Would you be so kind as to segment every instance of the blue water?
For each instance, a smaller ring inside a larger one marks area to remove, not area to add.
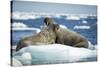
[[[32,34],[36,34],[34,31],[26,30],[21,31],[23,30],[19,31],[21,30],[15,30],[17,31],[12,31],[12,45],[17,45],[18,41],[23,38],[29,36],[34,35]]]
[[[54,20],[58,23],[66,26],[66,27],[79,33],[86,37],[91,43],[95,45],[96,43],[97,45],[97,19],[95,18],[89,18],[77,20],[66,20],[65,17],[62,16],[61,18],[54,18]],[[12,45],[16,45],[21,38],[32,35],[36,34],[36,32],[31,30],[31,31],[26,30],[22,31],[16,30],[18,31],[14,31],[13,29],[12,34]],[[22,20],[18,20],[14,19],[13,18],[12,23],[15,22],[21,22],[27,25],[28,25],[28,27],[40,28],[41,25],[44,25],[43,21],[44,19],[44,17],[40,17],[42,18],[34,19]],[[76,25],[87,25],[91,27],[90,29],[74,29],[75,24]],[[87,23],[82,23],[83,20],[87,21]]]

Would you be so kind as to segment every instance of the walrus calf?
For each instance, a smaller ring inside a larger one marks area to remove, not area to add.
[[[22,48],[28,46],[32,45],[36,45],[49,44],[55,43],[56,37],[56,36],[53,30],[53,26],[52,28],[50,27],[45,27],[41,32],[35,35],[28,37],[26,37],[20,40],[16,48],[16,52],[17,51]]]
[[[87,38],[86,38],[80,34],[75,32],[68,29],[64,29],[62,28],[56,23],[55,22],[52,18],[45,18],[44,23],[49,27],[53,27],[54,25],[54,29],[56,36],[56,42],[54,43],[57,43],[71,46],[76,47],[81,47],[88,48],[89,44]]]

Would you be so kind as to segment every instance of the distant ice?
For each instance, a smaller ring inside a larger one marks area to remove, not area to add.
[[[66,29],[68,28],[64,25],[60,24],[60,27]]]
[[[12,25],[13,28],[24,28],[29,27],[27,25],[21,22],[13,22]]]
[[[56,14],[52,15],[44,15],[43,17],[55,18],[61,18],[61,16]]]
[[[40,31],[40,29],[38,28],[29,27],[25,24],[20,22],[15,22],[13,23],[12,24],[12,30],[33,30],[37,32],[35,33],[39,33]]]
[[[84,20],[83,19],[82,23],[87,24],[88,22]]]
[[[12,18],[15,19],[25,19],[23,20],[30,19],[34,19],[42,17],[38,15],[34,15],[34,13],[30,12],[12,12]]]
[[[96,61],[97,51],[96,49],[91,50],[91,49],[82,48],[78,48],[64,45],[58,44],[51,44],[49,45],[45,45],[35,46],[31,46],[23,48],[14,54],[13,58],[14,58],[20,61],[23,65],[36,64],[50,64],[54,63],[52,64],[57,63],[63,63],[76,62],[85,61],[89,61],[91,57],[91,61],[93,58],[93,60],[95,59]]]
[[[48,17],[61,18],[61,16],[66,16],[66,19],[69,20],[80,20],[82,18],[86,18],[90,17],[91,18],[95,18],[97,16],[95,14],[91,15],[93,14],[78,14],[80,15],[73,14],[61,13],[57,14],[59,13],[44,13],[46,12],[42,13],[36,12],[38,13],[34,12],[25,12],[15,11],[13,12],[12,13],[12,19],[19,19],[24,20],[31,19],[35,19],[43,17]]]
[[[50,14],[42,13],[44,14],[39,13],[37,14],[33,12],[19,12],[15,11],[17,12],[12,12],[12,19],[20,19],[24,20],[31,19],[36,19],[42,17],[53,17],[60,18],[61,16],[57,14]]]
[[[70,15],[65,18],[68,20],[80,20],[80,17],[78,16]]]
[[[96,18],[96,15],[83,15],[85,14],[81,15],[75,15],[71,14],[73,15],[69,14],[71,15],[67,15],[66,19],[69,20],[79,20],[89,18],[94,18],[92,19]]]
[[[91,27],[90,26],[82,25],[80,26],[76,25],[72,28],[75,29],[90,29]]]

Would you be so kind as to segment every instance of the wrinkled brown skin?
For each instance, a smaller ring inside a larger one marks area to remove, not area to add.
[[[51,44],[55,43],[56,38],[55,33],[54,33],[52,28],[47,27],[44,29],[39,33],[35,35],[28,37],[26,37],[20,40],[16,48],[16,51],[20,50],[21,48],[26,47],[32,45],[44,45]]]
[[[60,27],[59,26],[56,22],[55,24],[55,21],[51,18],[45,18],[45,24],[49,27],[53,27],[54,25],[54,29],[56,36],[56,42],[54,43],[57,43],[71,46],[76,47],[81,47],[88,48],[89,44],[87,39],[83,36],[78,33],[75,32],[68,29],[64,29]]]

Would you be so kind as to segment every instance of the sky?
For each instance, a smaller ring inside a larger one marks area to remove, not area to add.
[[[83,5],[69,4],[64,4],[52,3],[38,2],[24,1],[13,1],[12,3],[12,7],[11,7],[13,12],[17,11],[20,12],[37,12],[42,13],[40,12],[53,13],[59,13],[74,14],[87,14],[92,15],[90,14],[97,15],[97,6],[95,5]]]

